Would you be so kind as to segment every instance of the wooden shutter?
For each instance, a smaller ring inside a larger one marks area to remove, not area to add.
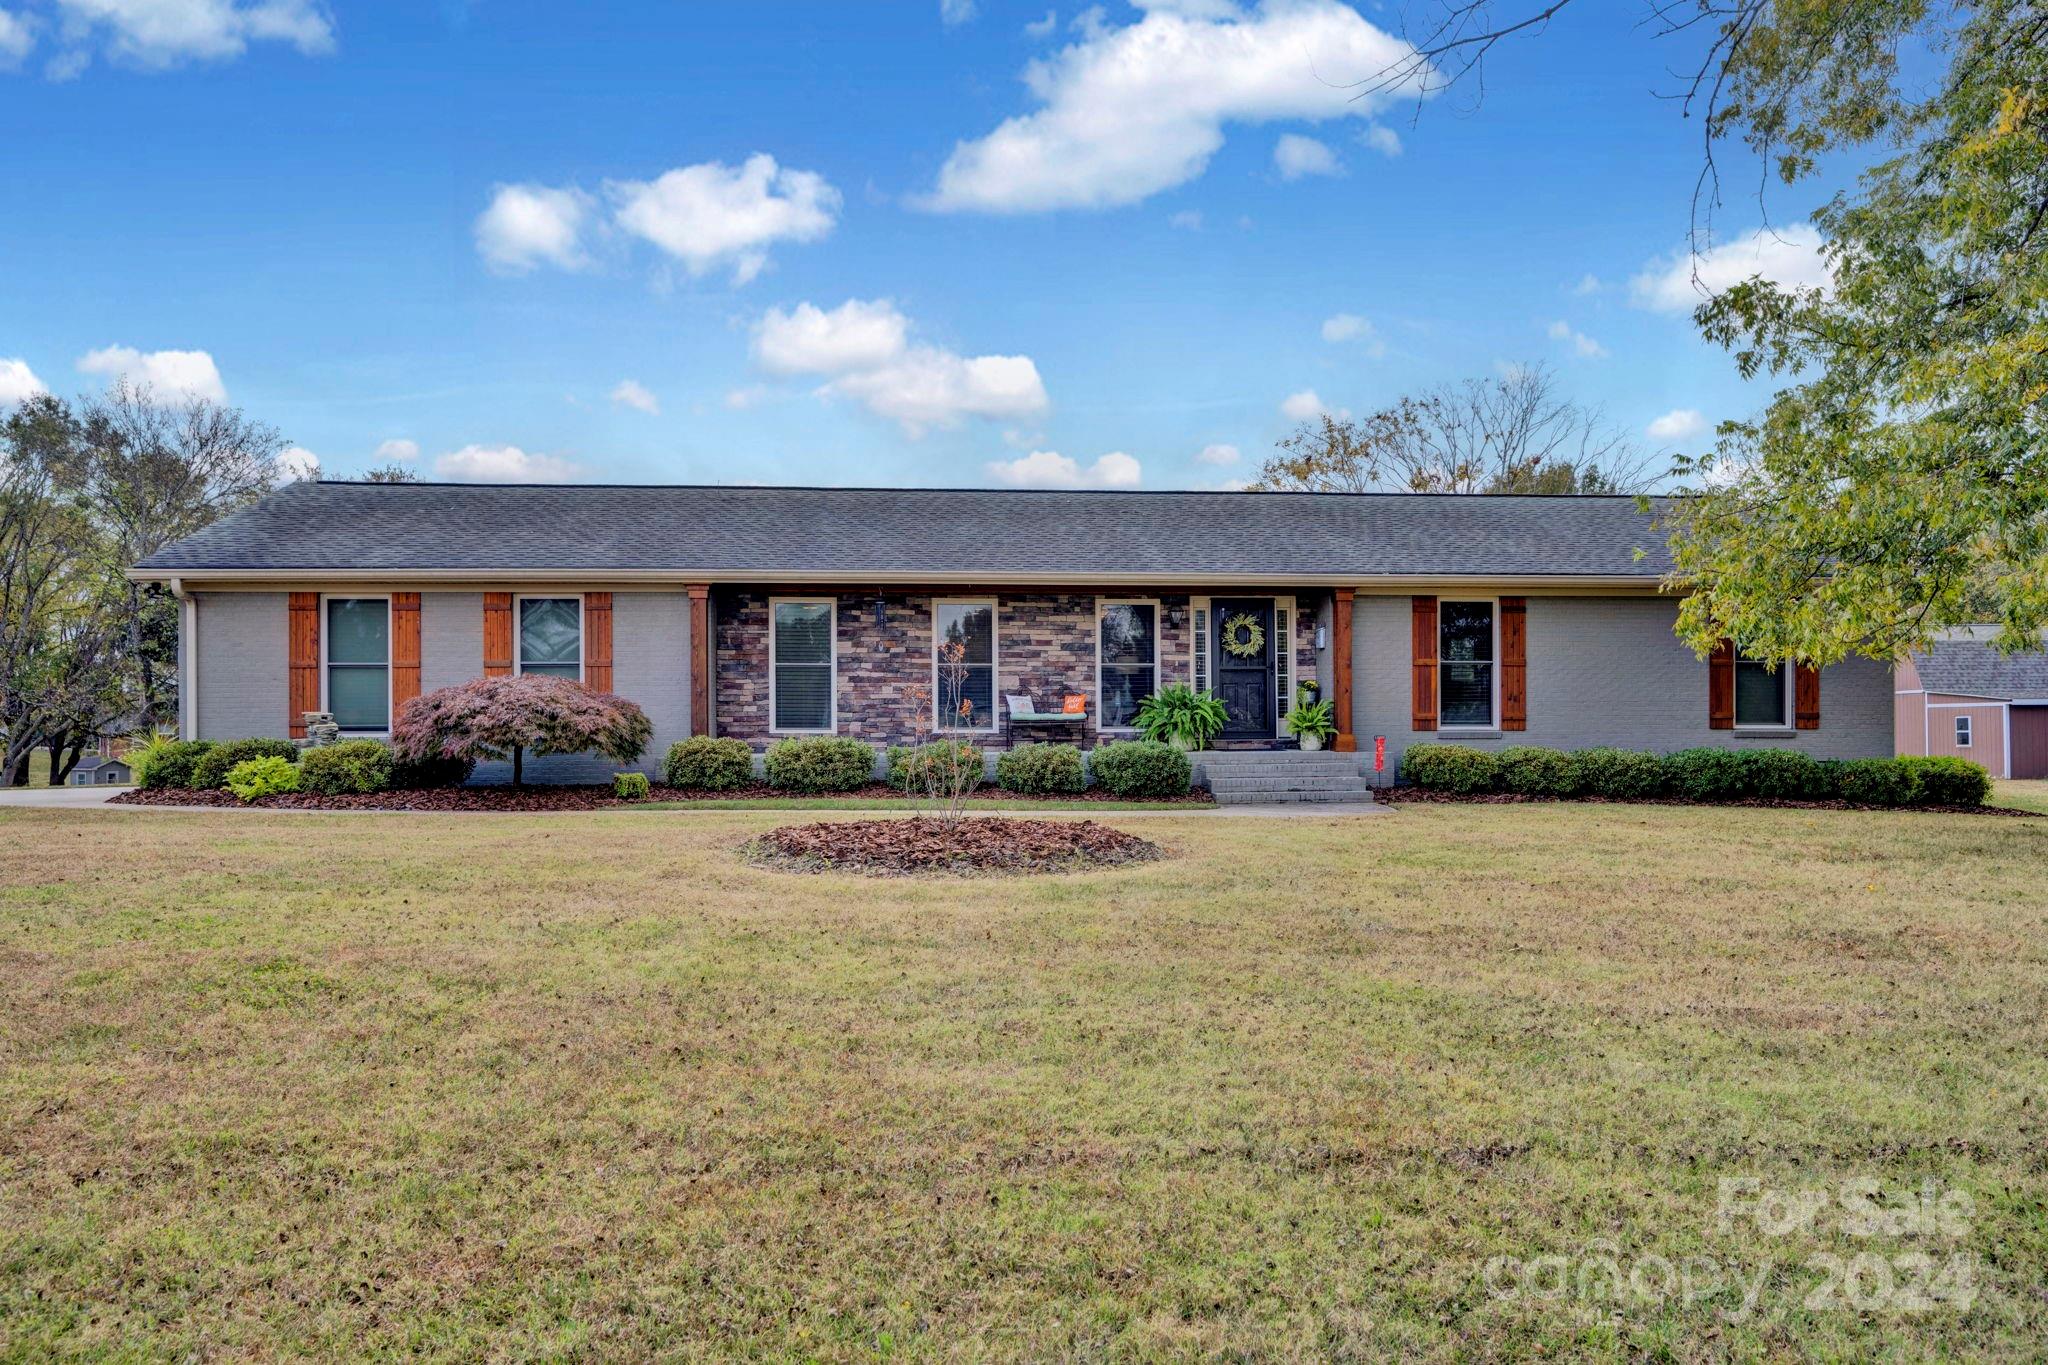
[[[1818,668],[1804,664],[1795,665],[1794,683],[1795,715],[1795,728],[1802,730],[1817,730],[1820,725],[1820,677]]]
[[[305,713],[320,710],[320,594],[313,592],[291,592],[288,601],[288,734],[295,739],[307,738]]]
[[[1526,599],[1521,597],[1503,597],[1499,599],[1501,656],[1501,730],[1506,731],[1524,731],[1527,723],[1526,658]]]
[[[503,676],[513,672],[513,642],[512,595],[508,593],[486,593],[484,597],[483,618],[483,667],[486,676]]]
[[[394,592],[391,597],[391,685],[392,719],[394,723],[405,704],[419,695],[421,690],[421,601],[419,592]]]
[[[1415,596],[1412,600],[1412,731],[1436,731],[1438,718],[1437,673],[1439,643],[1437,598],[1431,596]]]
[[[584,684],[593,691],[607,693],[613,692],[613,595],[609,592],[591,592],[583,595],[583,619]]]
[[[1736,650],[1732,640],[1724,639],[1717,645],[1708,661],[1708,685],[1709,727],[1718,730],[1734,729],[1735,720],[1735,676]]]

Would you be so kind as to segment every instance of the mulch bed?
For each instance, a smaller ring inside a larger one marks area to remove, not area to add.
[[[609,785],[551,785],[522,787],[481,786],[329,796],[301,792],[268,796],[249,804],[259,808],[313,810],[451,812],[526,812],[606,810],[644,803],[619,801]],[[708,792],[655,785],[646,801],[681,803],[765,799],[807,801],[826,808],[849,799],[897,801],[911,807],[927,799],[912,797],[885,783],[876,783],[850,792],[814,795],[786,792],[760,781],[726,791]],[[111,799],[116,804],[193,807],[240,807],[244,804],[229,791],[153,790],[133,789]],[[1093,787],[1082,793],[1030,799],[990,785],[976,790],[973,802],[1032,800],[1113,804],[1121,800]],[[1212,806],[1208,791],[1197,791],[1184,798],[1148,801],[1143,804]]]
[[[1564,798],[1533,796],[1515,793],[1458,794],[1403,786],[1374,788],[1373,799],[1384,804],[1595,804],[1688,806],[1699,807],[1916,812],[2043,818],[2039,812],[1999,806],[1918,806],[1890,807],[1866,805],[1840,800],[1818,801],[1751,798],[1727,801],[1704,802],[1672,797],[1645,797],[1622,802],[1594,796]]]
[[[1128,864],[1163,857],[1163,851],[1148,840],[1086,820],[1049,821],[986,816],[949,822],[925,818],[810,823],[776,828],[745,846],[751,860],[792,871],[843,871],[885,876],[937,873],[1057,873]]]

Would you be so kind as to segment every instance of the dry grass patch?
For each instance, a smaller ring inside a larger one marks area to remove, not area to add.
[[[1172,858],[1062,878],[884,882],[834,874],[796,879],[736,862],[732,851],[786,816],[362,816],[4,811],[0,826],[0,1355],[518,1356],[801,1355],[1704,1356],[2027,1354],[2047,1335],[2048,825],[1899,815],[1564,805],[1412,809],[1371,820],[1130,820]],[[1928,1246],[1716,1228],[1716,1182],[1731,1174],[1790,1189],[1870,1175],[1897,1189],[1931,1178],[1975,1199],[1967,1234]],[[1727,1321],[1736,1299],[1609,1303],[1488,1297],[1487,1258],[1572,1253],[1599,1239],[1626,1255],[1777,1264],[1753,1316]],[[1866,1313],[1805,1307],[1812,1255],[1869,1251],[1969,1253],[1982,1289],[1968,1312]]]

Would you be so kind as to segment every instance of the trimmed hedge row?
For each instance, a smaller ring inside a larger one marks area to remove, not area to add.
[[[1408,749],[1401,763],[1400,778],[1417,787],[1463,796],[1501,792],[1560,798],[1588,796],[1627,801],[1665,795],[1703,803],[1759,799],[1823,801],[1840,800],[1870,806],[1979,806],[1990,796],[1991,782],[1983,766],[1953,756],[1818,760],[1793,750],[1693,748],[1664,755],[1610,748],[1563,751],[1535,746],[1512,746],[1493,752],[1452,744],[1421,744]]]
[[[876,749],[853,738],[820,736],[784,739],[769,747],[763,761],[768,784],[792,792],[827,793],[856,790],[874,781]],[[1095,782],[1116,798],[1140,800],[1185,796],[1191,790],[1192,768],[1187,755],[1170,745],[1143,741],[1103,743],[1090,757]],[[997,785],[1020,796],[1057,796],[1081,793],[1089,776],[1080,749],[1070,744],[1028,743],[997,755]],[[671,746],[665,766],[666,783],[681,790],[729,791],[752,779],[752,749],[742,740],[698,737]],[[963,740],[942,739],[915,746],[891,746],[884,754],[888,783],[911,793],[925,792],[955,764],[975,787],[985,781],[986,757],[982,750]]]
[[[293,770],[292,786],[270,786],[269,791],[303,790],[324,795],[363,794],[392,790],[423,790],[463,785],[474,771],[472,762],[438,759],[417,763],[400,761],[386,743],[371,739],[358,739],[301,750],[288,740],[252,738],[228,741],[176,741],[153,747],[142,767],[139,784],[146,789],[233,790],[233,774],[253,764],[283,762]],[[284,781],[275,765],[261,768],[266,783]]]

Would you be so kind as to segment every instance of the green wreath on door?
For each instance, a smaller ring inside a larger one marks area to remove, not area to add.
[[[1249,612],[1237,614],[1225,620],[1221,628],[1221,645],[1226,652],[1239,658],[1256,658],[1263,654],[1265,642],[1265,631],[1258,618]]]

